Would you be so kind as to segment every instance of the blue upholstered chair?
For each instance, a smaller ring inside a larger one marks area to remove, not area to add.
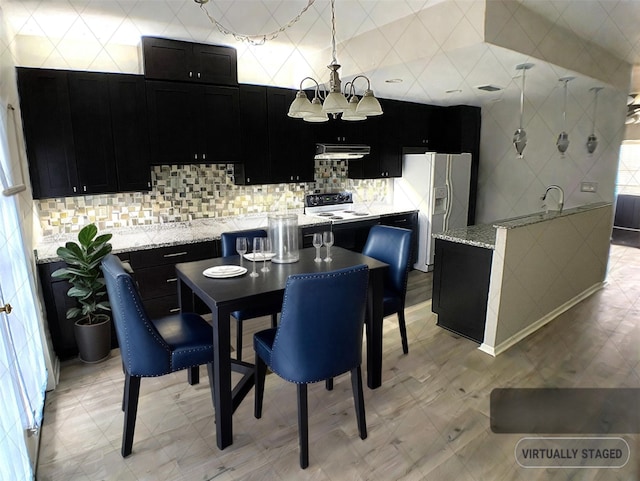
[[[308,421],[307,384],[329,379],[346,372],[350,372],[359,432],[361,439],[366,439],[367,433],[362,387],[361,364],[362,340],[368,281],[368,266],[360,265],[354,267],[322,273],[293,275],[289,277],[286,284],[279,327],[258,332],[254,336],[254,347],[256,355],[255,380],[255,418],[261,418],[264,387],[267,366],[276,374],[286,380],[297,384],[300,465],[304,470],[308,465]]]
[[[365,255],[386,263],[390,266],[385,273],[383,309],[385,317],[397,313],[402,343],[403,353],[408,354],[408,345],[404,312],[410,259],[411,255],[411,244],[412,230],[395,227],[378,225],[370,229],[367,240],[362,252]]]
[[[236,321],[236,360],[242,360],[243,329],[242,326],[244,321],[255,318],[270,315],[272,327],[277,326],[277,315],[280,310],[280,305],[274,305],[260,308],[248,308],[232,312],[232,316]],[[239,237],[247,237],[248,252],[252,251],[253,239],[256,237],[267,237],[267,232],[262,229],[228,232],[222,233],[221,238],[221,249],[223,257],[232,256],[237,254],[236,245],[236,239]]]
[[[213,390],[213,334],[211,325],[198,315],[191,313],[182,313],[155,320],[148,317],[133,279],[124,269],[119,258],[111,254],[103,259],[102,266],[125,374],[125,381],[123,401],[124,426],[121,453],[124,458],[131,454],[134,434],[140,385],[141,378],[160,376],[184,369],[189,369],[193,383],[197,382],[199,365],[207,364],[210,384]]]

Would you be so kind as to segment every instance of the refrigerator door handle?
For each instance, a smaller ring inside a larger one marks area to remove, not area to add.
[[[445,210],[443,226],[443,230],[448,230],[451,213],[452,198],[451,179],[452,159],[450,153],[447,157],[446,168],[445,184],[447,191],[447,197],[445,203]]]

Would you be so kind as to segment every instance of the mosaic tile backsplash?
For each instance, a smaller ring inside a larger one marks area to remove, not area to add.
[[[390,179],[357,180],[348,178],[348,165],[346,161],[316,160],[315,182],[311,183],[238,186],[233,183],[234,164],[165,165],[152,167],[152,190],[148,192],[135,192],[35,200],[43,236],[75,232],[87,224],[94,223],[101,229],[186,221],[197,219],[256,214],[289,210],[303,211],[305,194],[314,191],[320,192],[346,190],[353,192],[355,202],[371,203],[386,202],[390,193]]]

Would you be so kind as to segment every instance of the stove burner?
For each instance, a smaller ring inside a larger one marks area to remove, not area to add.
[[[343,211],[343,213],[352,214],[357,214],[352,210],[347,210]]]
[[[321,213],[315,214],[322,217],[330,217],[330,218],[334,216],[334,214],[329,212],[324,212],[326,213]]]
[[[354,212],[353,215],[358,216],[367,216],[370,214],[366,212]]]
[[[330,219],[337,220],[343,219],[343,217],[336,215],[332,215],[330,218]]]

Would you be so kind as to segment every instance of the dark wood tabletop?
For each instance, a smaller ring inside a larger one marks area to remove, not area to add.
[[[214,347],[214,388],[212,393],[215,409],[218,448],[223,449],[232,443],[232,414],[253,386],[253,364],[231,359],[230,313],[238,309],[281,302],[288,276],[294,274],[326,272],[361,264],[369,266],[369,290],[366,321],[367,349],[367,385],[373,389],[381,385],[382,356],[383,286],[384,273],[387,264],[361,254],[337,247],[331,247],[332,262],[314,262],[315,248],[301,249],[299,262],[284,264],[268,262],[270,272],[260,272],[263,262],[256,262],[257,277],[249,277],[253,262],[243,259],[241,264],[249,270],[245,274],[235,277],[215,279],[204,276],[203,271],[210,267],[222,265],[240,265],[239,255],[177,264],[176,271],[179,283],[180,306],[183,311],[195,310],[197,296],[212,312]],[[239,372],[244,375],[238,384],[231,386],[231,371]],[[322,248],[323,257],[326,251]]]

